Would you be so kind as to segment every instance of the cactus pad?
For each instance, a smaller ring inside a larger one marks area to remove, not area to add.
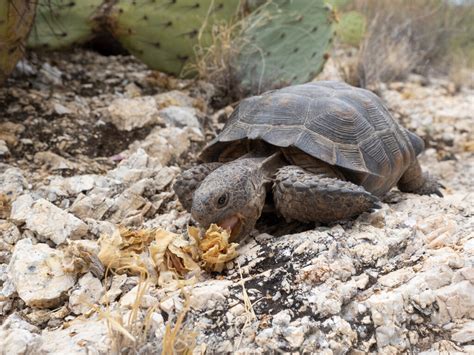
[[[99,12],[99,8],[104,1],[100,0],[39,0],[36,19],[28,41],[28,46],[33,47],[44,47],[52,49],[57,49],[84,42],[91,38],[94,32],[96,26],[95,19]]]
[[[23,56],[25,49],[25,42],[33,22],[35,13],[36,1],[26,0],[0,0],[0,82],[1,84],[14,68],[19,59]]]
[[[180,74],[186,62],[194,57],[194,46],[198,44],[200,38],[200,44],[206,46],[211,41],[210,28],[214,22],[224,20],[228,20],[233,17],[239,7],[240,0],[118,0],[108,15],[108,27],[114,37],[130,52],[152,68],[174,74]]]
[[[307,82],[315,77],[322,68],[327,56],[327,52],[332,41],[334,16],[330,6],[326,5],[323,0],[274,0],[255,10],[244,21],[242,37],[242,48],[238,61],[240,77],[244,91],[254,94],[282,86]]]

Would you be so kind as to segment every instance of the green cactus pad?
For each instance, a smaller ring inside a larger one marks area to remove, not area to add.
[[[42,47],[52,49],[58,49],[85,42],[93,36],[96,25],[95,18],[99,12],[99,8],[104,1],[102,0],[39,0],[36,19],[32,30],[28,40],[28,46],[35,48]]]
[[[114,37],[128,50],[151,68],[178,75],[182,72],[184,65],[194,57],[194,47],[199,43],[204,46],[208,45],[211,40],[210,31],[211,25],[217,21],[228,20],[234,16],[239,6],[240,0],[118,0],[108,15],[108,27]]]
[[[242,47],[238,61],[241,84],[248,93],[257,94],[267,90],[287,85],[302,83],[312,80],[321,70],[326,59],[328,50],[332,41],[334,17],[330,7],[321,0],[274,0],[251,13],[245,20],[243,32],[240,39]]]
[[[35,15],[36,1],[26,0],[0,0],[0,82],[1,84],[14,68],[18,60],[22,58],[25,51],[25,42],[32,25]]]

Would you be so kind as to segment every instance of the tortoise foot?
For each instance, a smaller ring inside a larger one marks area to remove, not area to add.
[[[285,166],[277,171],[273,188],[275,204],[278,211],[287,221],[296,220],[304,222],[320,222],[327,223],[354,217],[364,212],[379,208],[380,206],[378,198],[368,192],[362,187],[347,181],[329,177],[322,175],[312,174],[297,166]]]
[[[440,197],[444,197],[440,190],[440,189],[445,187],[426,172],[423,172],[417,160],[405,171],[397,185],[400,191],[413,193],[421,195],[430,195],[434,194]]]
[[[418,188],[411,192],[421,195],[432,195],[434,194],[440,197],[444,197],[440,189],[445,189],[445,186],[440,183],[433,177],[427,173],[423,173],[423,176],[424,180],[422,185]]]

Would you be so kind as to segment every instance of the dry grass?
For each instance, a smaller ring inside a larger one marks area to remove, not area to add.
[[[222,22],[213,25],[211,29],[211,44],[202,44],[200,40],[195,49],[195,61],[186,65],[185,70],[186,73],[197,73],[197,77],[213,84],[216,90],[216,97],[221,98],[222,102],[217,102],[216,105],[222,107],[243,96],[245,94],[240,91],[238,76],[238,68],[236,60],[243,44],[236,42],[237,35],[242,29],[242,23],[239,19],[232,22]]]
[[[189,295],[182,289],[182,293],[185,301],[184,306],[180,313],[177,316],[173,326],[171,320],[168,321],[165,328],[165,333],[163,337],[162,348],[162,355],[185,354],[192,354],[193,350],[196,346],[196,341],[197,333],[189,331],[182,328],[186,315],[190,308]]]
[[[457,7],[450,5],[446,2],[437,0],[393,0],[389,1],[371,0],[354,0],[351,5],[351,9],[362,12],[368,20],[368,26],[366,35],[360,46],[354,69],[348,71],[350,75],[344,79],[349,82],[362,87],[372,86],[380,82],[387,82],[404,79],[410,72],[417,72],[422,74],[437,71],[447,75],[454,64],[454,56],[453,43],[460,42],[459,38],[468,43],[472,30],[469,18],[473,15],[473,4],[463,7]],[[460,48],[465,44],[459,43]]]

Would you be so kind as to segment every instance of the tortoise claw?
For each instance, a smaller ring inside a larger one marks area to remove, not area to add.
[[[373,210],[375,211],[376,210],[382,209],[383,207],[380,201],[376,201],[373,206],[372,209]]]

